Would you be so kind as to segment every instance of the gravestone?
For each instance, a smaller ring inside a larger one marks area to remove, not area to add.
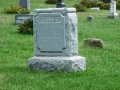
[[[98,7],[93,7],[89,9],[92,10],[98,10],[99,12],[100,8]]]
[[[20,0],[19,2],[20,6],[29,10],[30,10],[30,0]]]
[[[94,17],[90,16],[88,18],[87,16],[87,21],[93,22]]]
[[[78,56],[78,34],[77,27],[78,23],[77,19],[76,10],[75,8],[65,8],[64,0],[58,0],[58,2],[56,6],[58,8],[40,9],[36,9],[34,12],[33,20],[34,32],[34,57],[30,58],[28,61],[28,66],[30,70],[37,70],[50,71],[54,71],[58,72],[62,71],[71,72],[79,70],[85,70],[86,68],[86,60],[84,57]]]
[[[116,1],[111,0],[113,1],[110,2],[110,13],[108,14],[108,18],[118,19],[119,17],[118,13],[116,13]]]
[[[56,4],[56,8],[61,8],[66,7],[65,2],[64,4],[64,0],[58,0],[58,3]]]
[[[112,1],[110,0],[101,0],[105,3],[110,3]]]
[[[99,1],[97,0],[91,0],[89,1],[95,2]]]
[[[33,20],[34,32],[34,55],[32,58],[28,59],[28,66],[30,70],[35,70],[52,71],[59,72],[59,71],[74,72],[72,71],[85,70],[86,68],[86,61],[85,57],[79,56],[78,55],[78,30],[77,32],[78,26],[78,22],[75,8],[50,8],[48,9],[36,9],[34,12]]]
[[[16,25],[23,24],[28,18],[33,19],[33,14],[16,14],[15,16],[15,20],[14,24]],[[19,2],[20,6],[29,10],[30,10],[30,0],[20,0]]]
[[[19,15],[15,15],[15,25],[23,24],[27,19],[32,19],[33,21],[33,14],[17,14]]]

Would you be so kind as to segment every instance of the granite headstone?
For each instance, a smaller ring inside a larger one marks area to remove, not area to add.
[[[27,19],[32,19],[33,21],[33,14],[19,14],[15,15],[15,25],[23,24]]]
[[[80,70],[85,70],[86,66],[86,60],[84,57],[78,56],[78,35],[77,28],[78,22],[75,8],[51,8],[47,9],[36,9],[34,12],[33,20],[34,32],[34,57],[30,58],[28,61],[28,66],[30,70],[34,70],[53,71],[58,71],[56,72],[63,71],[70,72]]]
[[[19,2],[20,6],[29,10],[30,10],[30,0],[20,0]]]

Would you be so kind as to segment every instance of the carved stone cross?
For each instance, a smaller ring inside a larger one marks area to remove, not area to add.
[[[64,0],[58,0],[58,2],[56,6],[56,8],[62,8],[66,7],[65,2],[64,4]]]

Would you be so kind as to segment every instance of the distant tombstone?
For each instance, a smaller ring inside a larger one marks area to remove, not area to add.
[[[28,18],[33,20],[33,15],[31,14],[19,14],[15,15],[15,25],[23,24]]]
[[[30,10],[30,0],[20,0],[19,2],[20,6],[29,10]]]
[[[30,70],[34,70],[53,71],[58,72],[62,71],[71,72],[79,70],[85,70],[86,68],[86,60],[84,57],[78,56],[78,37],[77,28],[78,22],[75,8],[51,8],[47,9],[36,9],[33,17],[34,39],[34,57],[30,58],[28,61],[28,66]]]
[[[97,0],[91,0],[89,1],[95,2],[99,1]]]
[[[110,3],[112,1],[110,0],[103,0],[104,3]]]
[[[87,21],[93,22],[93,18],[94,19],[92,16],[88,16],[90,17],[87,17]]]
[[[100,8],[98,7],[93,7],[89,9],[92,10],[98,10],[99,12]]]
[[[116,11],[116,1],[111,1],[110,4],[110,13],[108,14],[108,18],[113,18],[118,19],[119,17],[118,13]]]

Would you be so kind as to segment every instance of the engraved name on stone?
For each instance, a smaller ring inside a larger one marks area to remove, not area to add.
[[[17,17],[17,19],[27,19],[32,17]]]
[[[62,18],[60,17],[41,17],[39,21],[41,22],[39,23],[61,23],[62,22]]]
[[[41,14],[38,18],[38,25],[37,27],[41,28],[37,30],[37,40],[38,44],[37,42],[37,47],[39,48],[42,53],[42,51],[45,52],[62,52],[65,47],[65,21],[64,17],[63,17],[59,14]]]

